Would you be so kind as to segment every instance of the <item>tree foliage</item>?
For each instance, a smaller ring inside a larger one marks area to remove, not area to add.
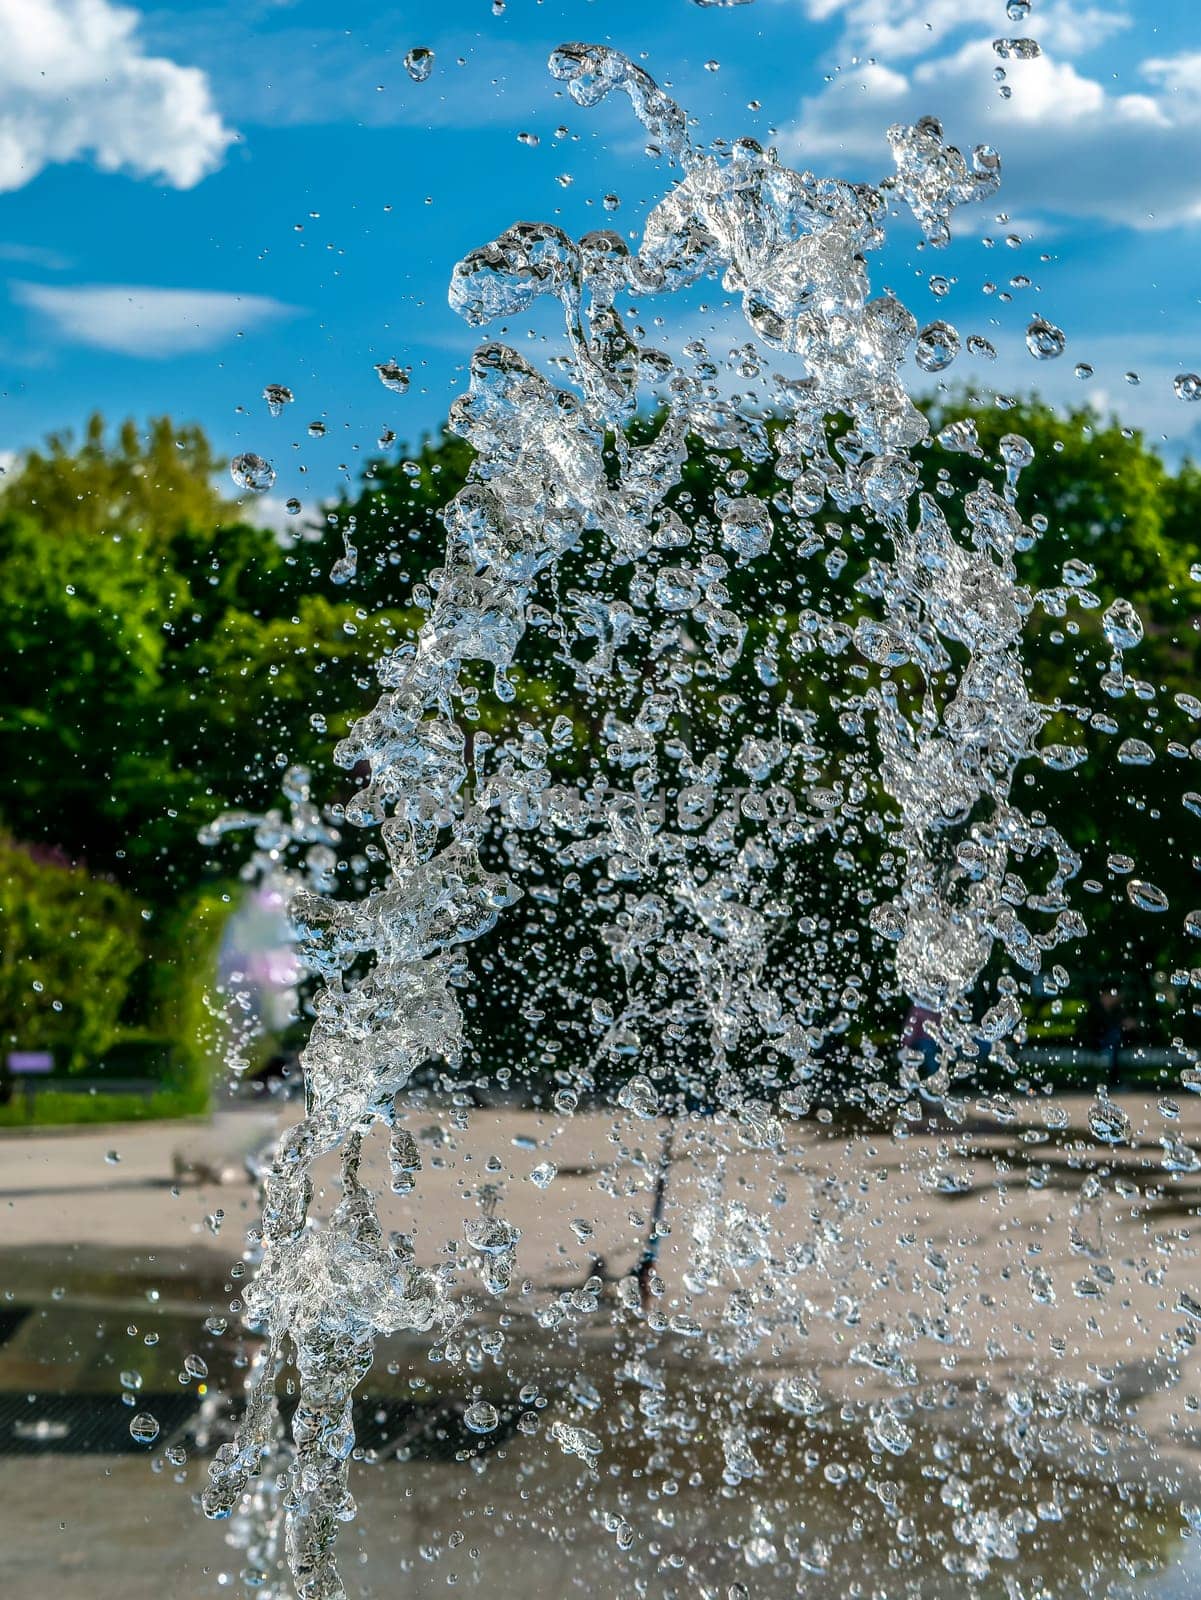
[[[113,438],[95,416],[79,443],[62,434],[23,459],[0,491],[0,629],[6,669],[0,689],[0,823],[20,845],[5,846],[5,870],[31,894],[26,846],[53,848],[69,863],[46,880],[48,939],[70,934],[63,917],[109,925],[135,949],[129,907],[147,907],[163,929],[211,868],[196,832],[221,809],[278,804],[281,770],[297,760],[311,765],[321,797],[344,801],[358,779],[331,766],[332,743],[372,696],[371,663],[421,626],[425,576],[441,562],[444,538],[437,511],[465,480],[471,451],[449,436],[368,464],[358,492],[330,508],[323,530],[286,541],[248,521],[218,488],[220,468],[203,433],[158,418],[143,433],[127,422]],[[1179,960],[1180,862],[1195,852],[1196,824],[1182,797],[1196,787],[1197,729],[1175,697],[1197,693],[1201,541],[1201,471],[1189,463],[1172,472],[1139,435],[1082,410],[1065,416],[1034,400],[1004,411],[952,394],[930,409],[934,431],[964,418],[975,424],[978,451],[949,450],[934,441],[920,457],[925,484],[952,513],[964,489],[1002,477],[996,447],[1002,433],[1023,433],[1036,452],[1020,483],[1019,506],[1046,521],[1021,574],[1032,593],[1061,585],[1064,561],[1088,562],[1094,604],[1061,617],[1045,606],[1032,613],[1026,659],[1033,692],[1056,711],[1047,738],[1088,742],[1090,763],[1072,773],[1028,772],[1026,801],[1056,821],[1085,855],[1085,907],[1096,932],[1080,962],[1103,974],[1171,967]],[[768,554],[727,574],[734,605],[750,622],[743,691],[787,696],[833,726],[821,655],[784,651],[770,692],[751,676],[755,652],[796,631],[798,616],[852,619],[860,602],[853,582],[880,547],[880,532],[829,506],[819,514],[820,548],[804,556],[778,539]],[[603,740],[551,629],[533,629],[519,674],[517,705],[499,708],[481,696],[479,727],[500,730],[525,718],[543,728],[564,712],[576,723],[578,760]],[[716,494],[735,472],[745,490],[770,500],[782,491],[769,462],[707,451],[695,440],[674,502],[691,522],[714,516]],[[1144,644],[1126,660],[1143,685],[1115,699],[1105,692],[1100,612],[1116,594],[1130,598],[1148,623]],[[1108,858],[1116,851],[1174,894],[1170,919],[1135,913]],[[491,994],[516,1026],[521,1012],[498,948],[482,945],[483,1006]],[[1152,767],[1133,768],[1115,759],[1125,738],[1139,736],[1164,751]],[[342,587],[328,576],[343,532],[358,549],[358,576]],[[102,1005],[71,1049],[94,1052],[114,1022]],[[586,547],[563,560],[560,590],[588,586]],[[128,961],[110,951],[112,993],[129,987]],[[25,973],[34,944],[13,958]],[[834,892],[815,879],[814,896]]]

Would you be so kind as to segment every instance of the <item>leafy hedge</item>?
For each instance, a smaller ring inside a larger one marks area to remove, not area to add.
[[[35,1085],[36,1121],[100,1121],[201,1112],[207,1107],[217,1051],[205,994],[212,981],[216,950],[230,901],[219,887],[205,887],[168,913],[149,913],[128,891],[43,852],[0,837],[0,1053],[16,1049],[48,1050],[55,1056],[54,1074]],[[152,1081],[158,1086],[148,1098],[104,1090],[104,1079]],[[55,1090],[63,1075],[82,1075],[99,1080],[93,1092]],[[0,1125],[29,1121],[25,1094],[18,1092]]]
[[[57,1066],[77,1072],[101,1056],[118,1039],[122,1012],[132,978],[144,959],[141,908],[129,891],[91,876],[85,870],[0,838],[0,1044],[5,1054],[12,1049],[52,1050]]]

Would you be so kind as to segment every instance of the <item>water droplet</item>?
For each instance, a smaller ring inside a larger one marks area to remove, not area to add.
[[[402,394],[406,392],[410,384],[409,368],[404,368],[392,359],[382,363],[376,364],[375,369],[380,380],[386,388],[395,393]]]
[[[1040,360],[1056,359],[1062,355],[1066,346],[1066,337],[1061,329],[1041,317],[1034,317],[1026,329],[1025,342],[1030,353]]]
[[[1109,1144],[1118,1144],[1129,1138],[1131,1130],[1130,1120],[1125,1111],[1103,1093],[1091,1107],[1088,1114],[1088,1124],[1091,1132],[1098,1141]]]
[[[415,82],[424,82],[430,77],[434,64],[434,52],[429,48],[417,46],[410,49],[404,57],[404,65],[409,76]]]
[[[299,514],[302,510],[302,502],[298,499],[294,497],[290,497],[285,503],[285,509],[288,514],[294,516]]]
[[[1127,885],[1127,897],[1137,908],[1147,912],[1159,914],[1168,911],[1170,904],[1169,898],[1163,890],[1153,883],[1132,878]]]
[[[1005,59],[1028,60],[1035,59],[1041,55],[1041,48],[1036,40],[1029,38],[998,38],[993,41],[993,48],[999,56]]]
[[[1135,738],[1126,738],[1119,747],[1116,755],[1120,764],[1131,766],[1147,766],[1155,761],[1155,752],[1145,741]]]
[[[266,460],[253,452],[245,452],[234,457],[230,464],[230,475],[238,486],[253,493],[262,493],[270,489],[275,480],[276,474],[274,467]]]
[[[1094,372],[1092,365],[1086,362],[1081,362],[1076,364],[1074,371],[1076,378],[1082,380],[1086,380],[1092,377]]]
[[[1104,635],[1114,650],[1120,652],[1137,646],[1143,638],[1144,632],[1142,621],[1134,607],[1128,600],[1119,597],[1103,613],[1102,624]]]
[[[915,350],[916,363],[925,371],[931,373],[943,370],[953,362],[959,351],[960,341],[958,330],[944,321],[934,321],[923,328],[918,335]]]
[[[975,421],[969,418],[956,421],[943,427],[937,434],[938,443],[946,450],[954,452],[971,452],[978,449],[978,433]]]
[[[493,1432],[499,1425],[500,1417],[497,1408],[488,1402],[480,1400],[473,1403],[464,1410],[463,1419],[464,1425],[473,1433],[481,1435]]]
[[[967,353],[989,360],[996,359],[996,349],[990,340],[980,335],[970,335],[966,342]]]
[[[654,1086],[648,1078],[642,1075],[634,1075],[620,1089],[617,1096],[618,1104],[638,1116],[645,1119],[653,1118],[658,1114],[659,1106],[658,1096]]]
[[[1072,588],[1086,588],[1096,580],[1096,569],[1090,564],[1078,558],[1071,558],[1063,564],[1062,571],[1064,582]]]
[[[533,132],[522,131],[517,134],[517,141],[522,144],[529,147],[535,147],[539,145],[540,139],[538,135]]]
[[[279,416],[286,405],[291,404],[294,398],[292,390],[286,386],[279,384],[267,384],[263,391],[263,397],[272,416]]]
[[[150,1445],[158,1438],[160,1427],[158,1420],[151,1414],[147,1412],[142,1412],[135,1415],[129,1425],[129,1432],[132,1439],[139,1444]]]
[[[1174,391],[1179,399],[1189,402],[1195,402],[1201,400],[1201,375],[1194,373],[1182,373],[1175,378],[1173,385]]]
[[[1034,450],[1029,440],[1019,434],[1006,434],[1000,439],[998,448],[1001,458],[1006,467],[1019,473],[1034,461]]]

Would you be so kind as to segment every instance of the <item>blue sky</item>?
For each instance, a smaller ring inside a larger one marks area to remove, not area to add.
[[[931,112],[961,147],[987,140],[1001,151],[1005,181],[995,204],[961,210],[950,248],[921,251],[915,227],[902,219],[871,272],[925,320],[939,315],[996,343],[997,361],[978,368],[962,355],[945,376],[1008,394],[1028,391],[1115,408],[1178,454],[1201,451],[1201,409],[1173,395],[1174,374],[1201,369],[1201,9],[1195,0],[1034,0],[1025,23],[1008,20],[1005,0],[759,0],[723,6],[676,0],[511,0],[496,15],[492,0],[225,0],[126,5],[110,0],[0,0],[0,456],[101,409],[112,418],[161,414],[204,424],[224,453],[251,448],[276,463],[278,482],[260,512],[271,520],[290,494],[310,505],[356,473],[385,426],[409,441],[437,427],[459,386],[473,337],[446,306],[446,286],[454,261],[516,220],[554,219],[574,233],[605,224],[632,231],[671,178],[646,156],[625,100],[582,111],[545,72],[548,50],[564,39],[604,40],[640,60],[697,117],[702,138],[751,134],[819,173],[868,180],[888,172],[887,125]],[[1058,363],[1034,363],[1021,335],[1034,310],[1066,329],[1068,350]],[[1020,34],[1040,40],[1039,60],[1003,63],[990,41]],[[382,388],[373,365],[391,358],[413,368],[412,388],[401,397]],[[276,420],[260,400],[265,383],[287,383],[297,400]],[[739,338],[736,315],[715,288],[710,318],[720,337]],[[414,45],[436,52],[429,79],[412,82],[403,58]],[[933,272],[953,280],[941,300],[927,286]],[[1072,374],[1077,361],[1096,369],[1087,383]]]

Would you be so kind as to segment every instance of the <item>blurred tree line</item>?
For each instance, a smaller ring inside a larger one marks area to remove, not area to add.
[[[113,437],[95,416],[81,442],[64,435],[22,458],[0,486],[0,629],[6,669],[0,682],[0,1033],[5,1047],[55,1047],[63,1066],[86,1069],[123,1044],[157,1041],[186,1058],[190,1026],[171,994],[195,991],[212,950],[236,857],[230,848],[216,870],[196,834],[221,809],[278,805],[282,769],[298,761],[312,766],[317,797],[343,801],[355,779],[330,765],[332,744],[373,696],[372,660],[421,625],[412,590],[444,554],[438,508],[463,484],[471,453],[458,439],[427,440],[416,452],[370,461],[356,493],[329,508],[323,526],[285,538],[254,524],[221,490],[222,470],[201,430],[158,419],[142,432],[129,422]],[[1064,561],[1087,561],[1097,607],[1031,615],[1024,650],[1032,694],[1063,706],[1045,738],[1088,743],[1089,761],[1071,772],[1029,771],[1022,804],[1045,811],[1084,856],[1082,907],[1094,932],[1074,958],[1083,988],[1124,984],[1151,1034],[1175,1032],[1185,912],[1194,909],[1197,824],[1183,797],[1197,785],[1198,728],[1174,697],[1197,693],[1201,602],[1201,472],[1189,462],[1172,472],[1140,436],[1082,410],[1063,417],[1035,401],[1002,412],[956,397],[931,408],[935,430],[964,417],[975,422],[981,453],[920,452],[927,488],[959,494],[983,477],[997,484],[996,444],[1003,433],[1023,433],[1036,453],[1020,484],[1020,508],[1047,521],[1021,572],[1031,590],[1061,585]],[[811,587],[786,539],[727,579],[735,607],[750,624],[746,663],[806,605],[845,619],[859,604],[853,586],[878,538],[829,506],[820,515],[824,552],[843,551],[837,581]],[[531,634],[514,707],[482,709],[481,727],[543,726],[565,711],[577,726],[576,757],[603,737],[547,631]],[[693,517],[709,515],[729,475],[769,501],[782,490],[769,465],[731,454],[719,461],[696,444],[675,497]],[[1117,700],[1104,693],[1100,611],[1117,594],[1132,600],[1146,621],[1146,640],[1126,661],[1142,684]],[[475,1003],[513,1023],[524,972],[514,924],[470,954],[483,977]],[[782,653],[773,693],[831,720],[822,657]],[[1156,917],[1131,907],[1115,853],[1171,895],[1171,912]],[[359,551],[357,577],[340,586],[329,575],[344,530]],[[1117,746],[1132,735],[1154,745],[1159,759],[1143,768],[1118,763]],[[762,599],[780,596],[788,616],[772,615]]]

